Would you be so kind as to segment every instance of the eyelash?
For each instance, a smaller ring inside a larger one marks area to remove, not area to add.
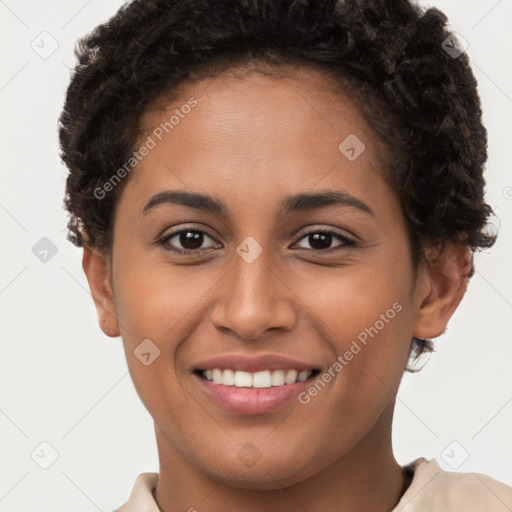
[[[352,249],[357,246],[357,242],[334,231],[323,229],[316,229],[309,232],[305,233],[293,243],[296,243],[311,235],[320,233],[323,234],[332,235],[334,238],[344,243],[338,246],[326,249],[304,249],[307,251],[311,251],[324,254],[342,250]],[[170,233],[157,241],[157,244],[164,247],[165,249],[181,255],[196,255],[205,249],[182,250],[174,248],[168,248],[166,245],[171,239],[183,233],[191,232],[204,234],[213,240],[214,239],[203,230],[192,228],[183,228],[183,229]]]

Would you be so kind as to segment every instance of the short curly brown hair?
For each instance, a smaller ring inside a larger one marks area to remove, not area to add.
[[[481,120],[481,107],[475,79],[466,54],[457,49],[443,13],[433,8],[424,11],[407,0],[168,0],[134,0],[122,6],[113,17],[79,41],[75,52],[78,60],[59,121],[61,156],[69,170],[64,203],[69,213],[68,238],[79,247],[85,242],[106,252],[111,249],[114,209],[122,185],[100,199],[95,192],[130,158],[141,132],[140,121],[149,104],[165,93],[169,100],[180,83],[217,74],[231,67],[259,61],[278,68],[291,64],[321,70],[336,80],[342,90],[348,92],[387,149],[386,178],[398,194],[408,226],[411,254],[415,269],[428,242],[460,241],[473,251],[493,246],[497,235],[485,232],[492,208],[484,202],[484,166],[487,156],[487,134]],[[430,340],[412,339],[411,352],[415,358],[434,349]]]

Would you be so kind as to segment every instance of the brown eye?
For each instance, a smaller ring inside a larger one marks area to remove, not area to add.
[[[184,254],[189,253],[198,252],[203,249],[208,249],[212,247],[202,247],[206,237],[207,239],[213,240],[207,233],[201,230],[186,228],[171,233],[160,239],[158,243],[163,246],[168,250],[169,250]]]
[[[301,247],[309,250],[322,251],[332,251],[355,246],[357,242],[336,232],[325,230],[315,230],[303,235],[300,240],[305,240],[309,243],[310,247]],[[332,243],[336,241],[342,242],[332,248]]]

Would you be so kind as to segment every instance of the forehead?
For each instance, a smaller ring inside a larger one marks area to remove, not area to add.
[[[184,83],[176,91],[177,95],[171,104],[162,95],[144,115],[141,123],[144,131],[139,144],[151,138],[155,145],[139,164],[131,177],[133,192],[142,199],[165,188],[175,188],[226,194],[244,201],[247,208],[254,206],[265,198],[320,188],[340,188],[367,197],[372,202],[379,201],[378,179],[381,187],[387,186],[381,178],[382,166],[378,153],[376,136],[362,116],[354,100],[328,76],[314,69],[289,67],[278,71],[278,76],[247,69],[229,70],[219,75]]]
[[[197,100],[200,108],[195,108],[192,117],[198,120],[208,118],[210,135],[235,135],[239,137],[256,132],[271,138],[275,131],[291,140],[293,135],[302,135],[313,142],[325,135],[325,131],[338,132],[350,126],[366,138],[375,136],[364,121],[353,97],[344,90],[341,85],[323,70],[292,65],[277,67],[261,63],[230,68],[218,74],[184,82],[172,91],[173,101],[169,101],[166,94],[160,95],[147,110],[141,122],[144,133],[148,133],[156,126],[167,121],[172,114],[183,107],[192,96]],[[318,125],[323,125],[322,133],[315,137],[307,127],[308,122],[318,131]],[[198,126],[194,125],[195,136],[206,135],[197,131]],[[341,127],[340,120],[345,121]],[[253,145],[258,141],[251,141]]]

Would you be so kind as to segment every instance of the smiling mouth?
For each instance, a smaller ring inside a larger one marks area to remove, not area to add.
[[[255,372],[238,371],[231,369],[225,369],[216,368],[205,370],[195,370],[194,373],[200,377],[214,384],[233,387],[260,389],[283,386],[299,383],[316,377],[321,371],[317,369],[306,370],[300,371],[292,369],[282,370],[266,370]]]

